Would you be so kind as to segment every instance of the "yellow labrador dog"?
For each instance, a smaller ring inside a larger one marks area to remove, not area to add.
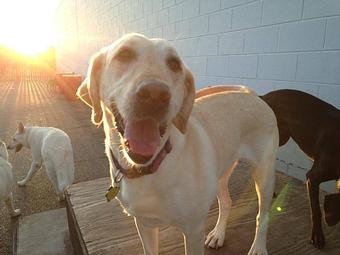
[[[256,234],[248,255],[267,255],[266,242],[268,216],[275,178],[273,166],[278,145],[278,133],[275,116],[269,107],[253,93],[245,88],[239,87],[213,89],[200,92],[195,102],[194,78],[176,51],[165,39],[150,39],[140,34],[128,34],[102,50],[92,58],[88,72],[88,77],[78,90],[78,96],[92,108],[92,122],[97,125],[103,124],[106,136],[105,143],[110,165],[112,184],[108,194],[111,198],[116,196],[128,214],[133,215],[143,246],[144,254],[158,254],[158,230],[160,226],[169,225],[179,228],[184,234],[186,255],[199,255],[204,253],[204,242],[208,247],[217,248],[223,245],[227,220],[232,205],[228,189],[228,180],[237,161],[242,157],[253,164],[253,175],[259,200],[259,212],[257,217]],[[204,227],[207,214],[217,194],[219,205],[219,216],[217,224],[204,241]]]

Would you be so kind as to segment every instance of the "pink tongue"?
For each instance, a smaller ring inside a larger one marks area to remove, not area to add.
[[[127,121],[125,129],[125,137],[129,144],[130,150],[135,153],[144,156],[152,156],[155,152],[160,142],[160,136],[158,123],[152,119],[144,119],[146,120],[134,121]]]

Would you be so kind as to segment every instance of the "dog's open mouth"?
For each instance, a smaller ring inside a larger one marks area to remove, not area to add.
[[[161,138],[164,134],[166,130],[166,125],[161,125],[154,119],[149,117],[136,120],[130,120],[124,121],[121,115],[118,112],[115,117],[117,129],[120,133],[124,139],[123,147],[126,151],[130,158],[136,163],[140,164],[144,164],[150,160],[156,152],[158,147],[159,147]]]

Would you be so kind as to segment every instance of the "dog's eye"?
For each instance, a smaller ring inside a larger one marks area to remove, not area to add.
[[[170,69],[174,72],[178,72],[182,69],[180,60],[176,57],[171,57],[167,59],[167,64]]]
[[[122,49],[118,52],[118,53],[115,58],[119,61],[124,62],[129,62],[133,60],[136,56],[135,52],[129,48],[124,48]]]

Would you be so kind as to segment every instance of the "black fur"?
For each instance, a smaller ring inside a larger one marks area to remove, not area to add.
[[[280,146],[284,145],[288,140],[291,137],[305,153],[314,160],[311,170],[306,174],[308,191],[310,201],[312,224],[312,231],[310,241],[317,248],[323,248],[325,244],[325,240],[322,228],[321,219],[322,215],[319,202],[319,184],[326,181],[333,180],[338,180],[340,177],[340,110],[329,104],[309,94],[300,91],[284,89],[271,92],[261,97],[273,110],[277,119],[280,137]],[[336,222],[340,220],[340,211],[329,211],[325,214],[333,216]],[[340,193],[332,198],[332,203],[336,203],[340,204]],[[328,206],[329,210],[339,210],[339,206]]]

